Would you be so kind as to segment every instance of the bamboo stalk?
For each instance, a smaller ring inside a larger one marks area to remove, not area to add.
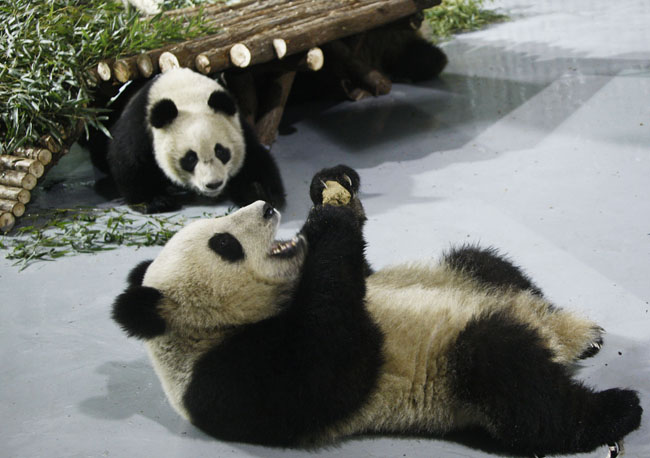
[[[50,163],[52,159],[52,153],[48,150],[44,148],[35,148],[30,147],[26,148],[19,148],[14,151],[13,154],[20,157],[25,158],[31,159],[38,160],[41,164],[46,165]]]
[[[31,198],[31,193],[27,190],[22,188],[10,186],[0,185],[0,199],[16,200],[21,203],[25,204],[29,202]]]
[[[62,145],[51,135],[49,134],[41,137],[40,142],[42,146],[43,146],[53,153],[58,153],[62,150]]]
[[[0,173],[0,184],[7,186],[18,187],[28,190],[32,190],[37,184],[37,180],[35,176],[29,173],[22,172],[11,170],[2,170]]]
[[[27,172],[38,178],[42,176],[44,172],[44,166],[38,160],[8,155],[0,155],[0,169],[21,171],[22,172]]]
[[[13,214],[9,212],[1,212],[0,215],[0,231],[6,232],[10,231],[13,227],[15,223],[15,218]]]
[[[6,212],[12,213],[15,217],[19,217],[23,215],[25,211],[25,205],[22,203],[14,200],[4,199],[0,199],[0,210]]]

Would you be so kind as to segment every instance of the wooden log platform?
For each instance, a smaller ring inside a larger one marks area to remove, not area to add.
[[[183,21],[200,13],[217,32],[210,35],[121,58],[108,56],[89,69],[88,81],[97,87],[98,94],[116,94],[121,84],[133,80],[149,78],[175,67],[187,67],[205,74],[227,71],[226,78],[246,118],[254,127],[262,143],[270,147],[274,140],[296,73],[303,71],[319,71],[326,59],[335,59],[334,68],[343,68],[363,83],[364,88],[342,85],[350,99],[358,99],[368,95],[381,95],[390,91],[391,81],[379,71],[355,60],[354,53],[340,40],[416,14],[422,10],[439,4],[441,0],[242,0],[233,4],[221,3],[165,12],[166,16]],[[0,231],[9,231],[31,198],[30,192],[47,172],[80,136],[84,127],[81,121],[75,130],[66,134],[62,144],[49,135],[44,136],[38,145],[22,148],[0,157]],[[258,91],[260,78],[265,80],[264,91]]]

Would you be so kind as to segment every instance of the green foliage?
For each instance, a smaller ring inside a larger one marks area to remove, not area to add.
[[[93,92],[88,81],[87,69],[104,58],[123,56],[212,33],[214,29],[207,25],[201,14],[189,17],[169,18],[161,14],[151,17],[142,17],[133,9],[124,9],[121,2],[113,0],[0,0],[0,48],[2,55],[0,61],[0,154],[7,153],[24,144],[34,144],[42,135],[49,134],[60,141],[64,131],[72,129],[80,119],[101,130],[102,110],[90,107]],[[176,6],[194,5],[202,0],[173,0]]]
[[[36,214],[23,217],[21,222],[25,225],[14,231],[11,236],[0,236],[0,249],[6,249],[5,259],[14,260],[16,265],[24,269],[36,261],[50,261],[66,256],[83,253],[94,253],[112,250],[122,246],[135,247],[164,245],[173,235],[187,223],[187,218],[176,215],[144,215],[126,210],[113,208],[107,209],[84,208],[54,209],[41,214]],[[202,217],[214,217],[215,215],[204,213]]]
[[[449,38],[454,34],[480,29],[486,25],[491,23],[508,20],[507,16],[482,8],[486,0],[442,0],[441,4],[435,7],[425,11],[425,18],[431,26],[434,41],[441,41]]]

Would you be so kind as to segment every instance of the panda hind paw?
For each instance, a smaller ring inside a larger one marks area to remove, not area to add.
[[[601,349],[604,343],[602,334],[604,333],[604,329],[598,326],[594,326],[592,330],[595,332],[595,336],[588,344],[579,355],[578,358],[580,360],[589,358],[595,356]]]

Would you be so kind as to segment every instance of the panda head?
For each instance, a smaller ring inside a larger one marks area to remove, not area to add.
[[[198,220],[185,227],[172,237],[154,261],[147,267],[141,286],[158,292],[161,298],[158,308],[166,323],[178,331],[196,335],[202,329],[208,330],[257,322],[281,312],[283,300],[287,297],[299,276],[306,250],[304,239],[300,236],[286,242],[274,240],[281,215],[266,202],[258,201],[227,216]]]
[[[149,91],[147,107],[147,118],[152,140],[155,159],[161,169],[172,182],[191,189],[200,194],[215,197],[221,193],[227,184],[229,179],[239,171],[243,164],[246,146],[243,131],[234,101],[228,92],[216,81],[185,68],[177,68],[160,75],[152,84]]]

